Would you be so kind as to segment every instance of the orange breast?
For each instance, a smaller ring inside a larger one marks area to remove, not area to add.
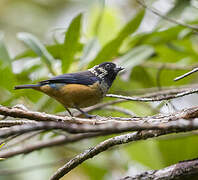
[[[51,97],[55,98],[58,101],[66,107],[72,108],[73,107],[78,106],[79,108],[86,107],[96,104],[101,100],[102,96],[102,94],[100,90],[99,85],[98,83],[94,83],[96,84],[90,86],[75,84],[71,84],[65,85],[61,87],[58,89],[51,88],[49,85],[41,86],[38,90],[45,93]]]

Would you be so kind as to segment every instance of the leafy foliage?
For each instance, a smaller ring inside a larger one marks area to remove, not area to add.
[[[73,19],[65,35],[64,46],[63,45],[64,50],[62,51],[61,51],[62,69],[63,72],[66,72],[69,68],[72,63],[75,59],[75,54],[77,53],[78,49],[79,42],[80,36],[82,14],[79,14],[78,16]]]
[[[181,65],[186,66],[192,65],[197,62],[198,56],[198,46],[197,35],[190,29],[173,24],[168,23],[164,20],[160,20],[154,27],[152,31],[147,32],[143,32],[140,25],[145,23],[146,15],[145,10],[140,10],[127,23],[122,24],[121,19],[118,24],[120,31],[112,35],[114,38],[105,43],[101,43],[100,38],[100,33],[104,30],[101,28],[102,19],[117,16],[111,13],[114,12],[107,9],[110,7],[105,7],[98,18],[97,26],[86,25],[93,28],[84,32],[83,24],[84,16],[80,14],[73,18],[69,26],[65,31],[65,37],[63,41],[45,45],[35,35],[28,33],[19,33],[17,38],[25,43],[28,48],[23,52],[17,55],[12,59],[4,42],[2,34],[0,37],[0,75],[1,79],[0,84],[0,103],[6,105],[13,105],[21,102],[32,109],[54,113],[63,112],[64,108],[60,104],[40,93],[31,90],[13,91],[14,85],[30,83],[47,78],[49,73],[54,75],[58,72],[70,72],[88,68],[105,61],[115,61],[126,68],[125,73],[118,78],[109,92],[122,94],[133,95],[138,88],[152,88],[157,87],[157,77],[162,87],[169,86],[184,85],[196,80],[196,75],[178,82],[174,84],[173,79],[177,76],[183,74],[186,70],[163,69],[163,63],[169,63],[177,66]],[[126,154],[127,158],[142,164],[148,168],[161,168],[179,161],[198,156],[196,142],[197,138],[193,133],[186,136],[175,136],[143,142],[134,143],[122,149],[121,153]],[[89,162],[83,165],[84,171],[91,179],[102,178],[108,173],[106,169],[111,169],[111,167],[105,167],[106,161],[97,160],[94,165]],[[145,116],[154,114],[153,109],[153,104],[133,102],[127,102],[117,105],[118,106],[130,110],[138,115]],[[192,8],[189,1],[182,1],[177,0],[175,6],[166,14],[171,18],[180,18],[187,8]],[[127,116],[119,112],[103,110],[100,110],[94,113],[107,116]],[[161,69],[154,66],[146,66],[147,62],[162,64]],[[109,24],[104,31],[111,32],[111,24]],[[191,21],[187,23],[197,24],[198,18]],[[113,154],[109,155],[104,155],[103,159],[108,158],[112,158]],[[117,166],[121,161],[122,157],[115,162]],[[12,71],[19,66],[20,72]],[[124,162],[123,168],[127,169],[127,162]],[[162,108],[169,111],[166,105]],[[92,168],[97,172],[93,173]],[[148,89],[143,89],[146,93]],[[95,16],[92,10],[92,16]],[[97,33],[90,33],[97,31]]]

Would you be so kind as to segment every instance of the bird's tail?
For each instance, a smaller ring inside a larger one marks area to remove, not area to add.
[[[15,90],[20,89],[32,89],[42,86],[39,84],[29,84],[25,85],[19,85],[14,87]]]

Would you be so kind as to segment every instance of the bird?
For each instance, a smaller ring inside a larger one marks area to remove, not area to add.
[[[91,118],[95,115],[91,115],[81,109],[87,107],[94,105],[100,102],[103,97],[105,96],[119,72],[125,68],[118,66],[112,62],[104,62],[85,71],[73,73],[68,73],[56,76],[46,80],[41,81],[36,84],[18,85],[14,87],[15,90],[22,89],[33,89],[42,92],[53,98],[63,105],[68,112],[70,116],[74,117],[69,109],[70,108],[74,108],[84,114],[86,118]]]

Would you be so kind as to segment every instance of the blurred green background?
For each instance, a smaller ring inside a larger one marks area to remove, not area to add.
[[[19,104],[24,104],[28,109],[50,113],[64,114],[64,108],[59,104],[45,95],[31,90],[13,91],[14,85],[33,83],[62,73],[73,72],[83,70],[105,61],[115,61],[126,68],[125,73],[118,77],[111,88],[110,93],[129,95],[140,94],[150,92],[153,88],[158,90],[160,82],[161,88],[172,86],[185,85],[196,82],[198,76],[195,74],[177,83],[173,82],[174,78],[186,72],[185,68],[198,62],[198,35],[191,29],[167,21],[142,8],[135,0],[26,0],[0,0],[0,7],[0,93],[0,104],[8,106]],[[113,179],[141,172],[148,169],[158,169],[186,159],[198,157],[197,132],[168,135],[160,138],[132,143],[114,148],[82,164],[62,179],[86,180],[95,179]],[[85,140],[73,144],[45,149],[25,155],[21,155],[0,162],[0,169],[12,169],[28,167],[34,165],[56,161],[63,158],[70,158],[88,148],[95,145],[108,137]],[[193,25],[198,24],[198,0],[193,0],[147,0],[146,3],[171,18]],[[156,103],[125,102],[115,105],[129,110],[139,116],[153,115],[160,112],[165,113],[174,111],[169,101],[160,106]],[[39,180],[48,179],[53,172],[60,166],[60,164],[50,168],[44,167],[24,173],[17,173],[7,176],[0,175],[0,179],[11,180],[35,179]],[[197,104],[197,94],[170,101],[177,110]],[[119,112],[102,109],[92,113],[104,116],[128,116]],[[49,132],[35,137],[33,140],[52,138],[56,136],[56,132]],[[178,70],[166,68],[162,69],[164,62],[174,66],[181,66],[185,69]],[[149,66],[147,63],[155,63]],[[105,102],[111,98],[105,98]]]

